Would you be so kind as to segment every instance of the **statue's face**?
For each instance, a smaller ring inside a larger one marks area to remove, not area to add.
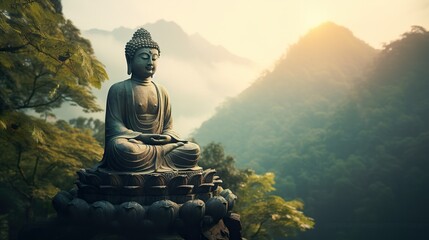
[[[134,56],[131,62],[132,76],[141,79],[146,79],[150,77],[155,73],[157,66],[157,61],[159,57],[159,53],[157,49],[149,48],[141,48],[135,52]]]

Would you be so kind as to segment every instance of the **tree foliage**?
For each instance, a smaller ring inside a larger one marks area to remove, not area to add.
[[[62,188],[71,188],[75,178],[76,171],[83,167],[88,167],[94,164],[101,158],[103,150],[94,138],[87,132],[74,128],[61,119],[54,124],[18,112],[14,112],[6,116],[4,120],[14,124],[4,129],[0,130],[1,134],[0,139],[0,148],[3,154],[0,163],[0,186],[13,192],[15,203],[11,204],[14,209],[1,209],[2,212],[15,211],[15,216],[30,222],[34,219],[36,207],[43,203],[49,203],[53,196]],[[25,208],[25,212],[20,211]]]
[[[272,194],[275,175],[272,173],[267,173],[263,175],[258,175],[249,169],[245,170],[237,169],[234,163],[235,161],[233,157],[225,154],[224,149],[220,143],[211,143],[203,148],[200,165],[206,168],[214,168],[223,181],[222,187],[231,189],[234,193],[238,195],[238,203],[235,209],[241,216],[243,228],[242,235],[248,239],[274,239],[281,237],[293,236],[299,231],[305,231],[312,228],[314,224],[313,219],[307,217],[299,210],[304,208],[302,202],[297,200],[291,201],[287,201],[280,197]]]
[[[95,98],[91,92],[92,87],[100,88],[107,75],[101,63],[95,58],[89,41],[81,37],[78,29],[68,20],[64,19],[61,10],[61,3],[57,0],[42,0],[28,1],[6,0],[0,3],[0,112],[23,109],[32,109],[38,112],[44,112],[61,106],[62,103],[67,102],[81,106],[85,111],[96,111],[101,110],[95,102]]]
[[[102,109],[95,103],[95,97],[91,91],[94,87],[98,89],[107,77],[104,67],[95,57],[89,41],[81,37],[78,29],[63,16],[61,2],[57,0],[5,0],[0,2],[0,151],[2,155],[0,159],[0,190],[2,197],[0,210],[2,224],[8,221],[11,239],[16,234],[20,225],[38,218],[46,218],[52,211],[50,200],[59,189],[72,187],[77,169],[92,165],[101,158],[102,148],[92,136],[90,131],[76,128],[61,119],[55,122],[49,118],[52,109],[61,107],[65,103],[81,106],[85,111],[98,111]],[[35,112],[44,115],[45,120],[28,115]]]
[[[98,142],[100,145],[104,147],[105,135],[105,124],[102,120],[91,118],[80,117],[73,119],[69,120],[69,123],[73,126],[80,129],[85,131],[89,131],[89,134],[93,136]]]
[[[247,176],[244,182],[240,184],[240,190],[236,193],[239,197],[237,209],[241,216],[243,227],[243,235],[248,239],[277,239],[280,237],[286,237],[293,236],[299,231],[305,231],[313,228],[314,224],[313,219],[306,216],[300,211],[304,206],[302,202],[297,200],[287,201],[280,197],[270,193],[276,189],[273,188],[275,175],[272,173],[266,173],[262,175],[253,174]]]
[[[235,159],[231,156],[225,154],[224,149],[222,145],[218,143],[210,143],[203,147],[199,162],[199,165],[205,169],[210,168],[215,169],[217,173],[221,178],[223,182],[222,186],[225,188],[228,188],[235,192],[239,189],[241,183],[243,183],[250,172],[250,170],[242,170],[235,167]]]

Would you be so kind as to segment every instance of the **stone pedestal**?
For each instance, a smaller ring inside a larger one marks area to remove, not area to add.
[[[241,239],[239,218],[232,211],[236,197],[229,189],[224,190],[221,186],[222,181],[213,169],[193,171],[181,171],[143,174],[135,173],[119,173],[100,170],[83,169],[78,172],[77,188],[70,191],[61,191],[53,198],[53,204],[63,225],[76,229],[93,237],[102,234],[107,234],[126,237],[128,239]],[[84,235],[79,237],[85,239]]]

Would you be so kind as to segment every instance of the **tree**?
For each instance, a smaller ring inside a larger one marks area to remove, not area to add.
[[[301,210],[304,206],[302,202],[297,200],[287,201],[278,196],[269,193],[276,189],[273,188],[275,175],[272,173],[266,173],[262,175],[253,174],[247,176],[246,181],[242,184],[240,189],[237,193],[239,198],[237,203],[238,211],[241,215],[243,226],[243,235],[248,239],[276,239],[280,237],[286,237],[295,235],[299,231],[306,231],[314,227],[314,220],[304,215]]]
[[[223,180],[223,187],[232,189],[238,197],[237,210],[241,217],[243,225],[243,235],[249,239],[274,239],[278,237],[285,237],[294,235],[298,231],[304,231],[312,228],[314,224],[313,219],[307,217],[299,210],[303,208],[303,203],[297,200],[291,201],[287,201],[280,197],[269,193],[275,190],[273,186],[275,175],[272,173],[266,173],[263,175],[257,175],[251,169],[243,170],[235,168],[235,159],[231,156],[225,154],[224,149],[220,143],[210,143],[203,148],[199,164],[205,168],[209,167],[216,169],[217,173]]]
[[[0,163],[0,185],[11,190],[18,196],[15,207],[25,209],[24,218],[27,222],[33,221],[35,206],[40,202],[50,202],[50,199],[62,188],[66,187],[71,188],[74,181],[76,171],[80,168],[91,166],[101,159],[103,150],[96,140],[87,131],[83,131],[72,127],[62,119],[53,124],[18,112],[14,112],[6,117],[6,121],[14,122],[16,125],[1,130],[0,144],[3,154]]]
[[[38,0],[30,1],[4,0],[0,4],[0,115],[7,111],[32,109],[40,113],[49,111],[54,108],[60,107],[66,101],[80,106],[86,111],[97,111],[101,110],[95,101],[95,97],[91,92],[92,87],[100,88],[103,81],[108,78],[102,64],[95,58],[89,41],[81,37],[78,29],[68,20],[64,19],[61,10],[61,4],[59,0]]]
[[[0,2],[0,151],[2,155],[0,159],[0,191],[7,191],[8,206],[0,208],[0,214],[8,214],[9,221],[14,221],[11,225],[11,235],[17,231],[16,227],[24,221],[30,222],[37,216],[46,217],[49,212],[50,198],[61,188],[71,188],[76,169],[89,166],[101,158],[102,149],[89,132],[74,128],[64,121],[49,121],[27,115],[30,111],[46,116],[52,115],[51,110],[60,107],[65,103],[80,106],[86,112],[100,111],[102,109],[95,103],[95,97],[91,92],[93,88],[100,88],[103,81],[107,80],[107,74],[103,66],[95,57],[89,41],[81,37],[78,29],[63,16],[61,2],[57,0],[5,0]],[[38,213],[45,210],[43,214]]]
[[[86,131],[90,131],[90,134],[98,141],[101,146],[104,146],[105,136],[105,124],[102,120],[92,118],[78,117],[79,118],[72,119],[68,122],[75,127]]]
[[[249,173],[249,170],[243,170],[235,168],[235,159],[231,156],[225,154],[223,146],[219,143],[213,143],[213,142],[203,147],[201,155],[199,162],[199,165],[204,168],[211,168],[215,169],[223,181],[223,188],[229,188],[233,191],[237,191],[241,183],[245,181],[247,173]]]

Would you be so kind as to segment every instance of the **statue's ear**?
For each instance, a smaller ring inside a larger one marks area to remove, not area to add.
[[[131,60],[127,58],[127,74],[130,75],[132,73]]]

